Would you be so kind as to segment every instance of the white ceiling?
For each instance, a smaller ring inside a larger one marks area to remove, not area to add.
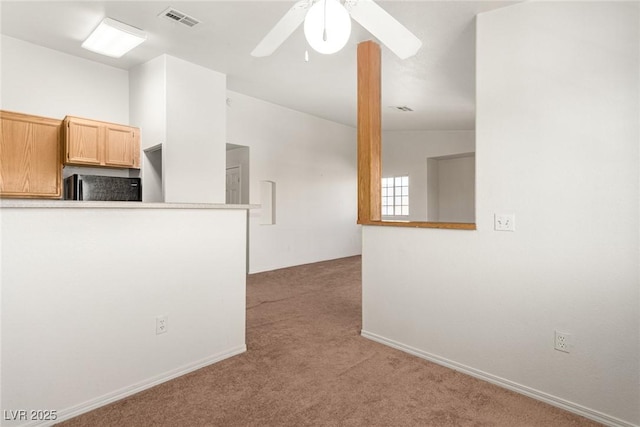
[[[359,42],[374,38],[354,21],[348,45],[337,54],[324,56],[309,49],[310,62],[303,61],[307,46],[301,26],[271,57],[255,58],[249,54],[262,38],[292,5],[294,1],[45,1],[2,1],[0,5],[0,32],[9,36],[123,69],[128,69],[164,53],[225,73],[229,89],[300,111],[352,126],[356,126],[356,49]],[[475,16],[479,13],[512,4],[504,1],[396,1],[378,1],[381,6],[422,40],[423,46],[415,57],[402,61],[386,48],[382,47],[383,99],[383,129],[473,130],[475,122]],[[81,49],[80,44],[105,15],[144,30],[148,35],[147,41],[120,59],[109,58]],[[202,22],[192,28],[157,17],[169,5],[198,19]],[[389,106],[406,106],[412,108],[414,112],[398,112]]]

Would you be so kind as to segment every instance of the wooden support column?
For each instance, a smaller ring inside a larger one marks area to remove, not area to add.
[[[359,44],[357,51],[358,99],[357,122],[358,144],[358,224],[364,224],[381,221],[381,55],[380,46],[371,40]]]

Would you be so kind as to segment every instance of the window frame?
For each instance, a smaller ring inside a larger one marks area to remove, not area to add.
[[[382,209],[381,214],[382,220],[390,220],[394,221],[401,220],[408,220],[410,213],[410,202],[409,195],[410,191],[409,186],[409,174],[404,174],[400,175],[396,175],[383,177],[381,181],[381,207]],[[393,210],[394,214],[385,213],[385,207],[387,207],[391,206]],[[402,211],[405,206],[406,206],[406,214],[402,213],[398,214],[395,213],[398,208]],[[387,181],[392,179],[392,185],[385,185],[385,181]],[[385,199],[390,200],[391,198],[392,204],[385,203]],[[392,189],[392,195],[388,194],[388,189]],[[395,204],[398,202],[398,198],[400,198],[400,204]],[[405,188],[407,190],[405,195],[403,189]],[[406,180],[406,185],[401,181]],[[397,194],[399,188],[400,190],[400,195]],[[396,182],[400,179],[400,183]],[[406,204],[405,203],[404,198],[406,198]],[[387,189],[387,194],[384,193]]]

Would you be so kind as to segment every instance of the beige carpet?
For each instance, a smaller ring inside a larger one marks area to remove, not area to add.
[[[247,297],[247,338],[248,352],[155,387],[61,424],[65,426],[517,426],[594,426],[598,424],[553,407],[373,342],[359,336],[361,325],[361,266],[359,257],[348,258],[252,275],[248,276]]]

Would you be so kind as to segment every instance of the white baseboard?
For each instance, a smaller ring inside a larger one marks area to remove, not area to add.
[[[361,336],[371,340],[394,348],[432,362],[499,386],[549,404],[611,427],[639,427],[639,426],[566,400],[549,394],[476,369],[418,349],[361,329]]]
[[[164,373],[140,382],[120,389],[72,407],[57,411],[57,419],[52,422],[34,422],[21,425],[24,427],[49,426],[74,417],[114,402],[183,375],[247,351],[246,344],[214,355]]]

